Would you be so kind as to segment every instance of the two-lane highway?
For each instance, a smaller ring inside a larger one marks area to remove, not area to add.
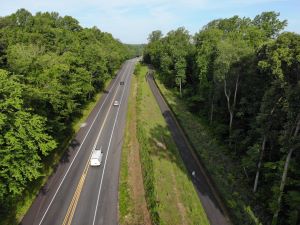
[[[109,87],[107,92],[100,100],[86,121],[86,126],[80,129],[54,173],[40,192],[36,199],[22,221],[22,225],[43,224],[55,225],[58,224],[73,224],[96,225],[103,224],[107,225],[112,224],[118,224],[118,186],[120,162],[122,143],[126,117],[127,107],[131,78],[136,60],[132,59],[125,62],[118,74]],[[104,152],[101,167],[91,167],[89,164],[89,158],[95,145],[102,148],[103,154]],[[120,102],[119,106],[114,106],[113,103],[116,99]],[[119,84],[124,80],[124,85]]]

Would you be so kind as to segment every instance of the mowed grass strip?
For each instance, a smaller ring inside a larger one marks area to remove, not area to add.
[[[153,95],[146,81],[147,67],[142,66],[139,74],[138,75],[138,95],[140,99],[137,112],[138,112],[138,126],[142,127],[146,137],[144,141],[148,142],[150,152],[150,156],[153,163],[154,179],[154,185],[158,207],[159,221],[160,224],[199,224],[203,225],[210,224],[203,208],[188,174],[185,168],[167,125],[164,119]]]
[[[133,76],[131,82],[130,96],[128,103],[128,109],[126,121],[126,126],[124,142],[122,149],[121,165],[119,181],[119,223],[123,225],[151,225],[151,221],[148,209],[147,208],[143,183],[140,158],[139,152],[140,150],[139,144],[137,138],[137,129],[136,106],[137,80],[136,76]]]
[[[132,121],[133,111],[135,108],[133,104],[134,99],[133,92],[133,86],[136,81],[133,77],[130,89],[130,96],[128,104],[128,110],[126,120],[126,127],[123,145],[122,148],[121,164],[120,168],[119,187],[119,223],[123,225],[126,224],[133,224],[133,222],[135,215],[134,216],[133,201],[131,194],[130,196],[130,191],[128,181],[128,157],[130,149],[131,136],[130,127],[130,122]]]

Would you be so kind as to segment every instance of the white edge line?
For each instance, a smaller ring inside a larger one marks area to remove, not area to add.
[[[113,105],[114,104],[110,104],[109,108],[106,115],[101,128],[97,136],[96,140],[94,144],[93,149],[95,149],[99,140],[100,137],[105,125],[108,114],[111,109]],[[117,94],[118,89],[119,91],[120,84],[117,88],[117,89],[114,96],[113,96],[114,98],[112,102],[114,102],[115,98]],[[127,72],[128,69],[128,65],[124,71],[124,73]]]
[[[40,220],[39,225],[41,225],[45,217],[55,198],[59,190],[67,175],[72,165],[81,149],[82,145],[84,144],[85,140],[87,137],[96,120],[97,119],[100,112],[103,106],[111,92],[109,92],[108,96],[107,94],[103,102],[94,119],[91,125],[82,142],[78,149],[78,150],[73,159],[64,176],[57,189],[48,206],[42,217],[41,222]],[[117,79],[115,79],[114,83],[111,89],[115,86]]]
[[[91,157],[93,152],[96,147],[102,132],[105,125],[107,116],[110,110],[111,110],[112,104],[110,104],[110,106],[107,112],[101,128],[98,134],[94,144],[91,152],[88,158],[88,161],[90,161]],[[113,100],[113,102],[115,97],[117,93],[117,92],[119,89],[120,85],[118,85],[117,89],[114,96],[112,97],[114,97]],[[103,154],[102,147],[102,145],[100,148],[100,149]],[[126,72],[128,69],[128,65],[125,69]],[[78,205],[74,206],[77,207],[77,206]]]
[[[102,185],[104,175],[106,166],[107,159],[110,149],[111,141],[113,136],[114,130],[118,116],[120,108],[119,106],[117,113],[117,114],[114,121],[113,127],[110,138],[107,152],[104,164],[103,172],[102,175],[99,189],[97,199],[96,206],[94,214],[93,223],[93,225],[95,224],[95,220],[96,218],[97,212],[100,196]],[[125,87],[123,90],[122,96],[120,101],[120,105],[122,104],[123,98],[125,91]],[[130,72],[126,80],[131,76],[131,74]]]

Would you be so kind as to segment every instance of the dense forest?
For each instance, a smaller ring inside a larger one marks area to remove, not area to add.
[[[82,110],[95,94],[102,90],[106,81],[114,76],[116,71],[124,60],[129,57],[130,53],[136,52],[113,38],[111,34],[100,31],[97,27],[87,29],[80,26],[77,20],[69,16],[62,17],[57,13],[43,13],[39,12],[34,15],[24,9],[20,9],[16,13],[0,18],[0,218],[11,209],[31,183],[42,176],[47,159],[53,152],[60,150],[59,146],[72,134],[71,122],[80,115]]]
[[[218,19],[210,22],[193,36],[183,27],[170,31],[164,37],[161,31],[153,31],[148,37],[149,42],[144,51],[144,61],[153,65],[157,71],[161,80],[169,88],[178,90],[179,95],[185,102],[193,113],[206,120],[220,141],[228,147],[228,154],[243,172],[243,179],[247,184],[248,192],[252,194],[258,207],[253,206],[263,224],[282,225],[300,223],[300,96],[300,34],[283,31],[288,22],[279,20],[279,13],[271,12],[264,12],[252,19],[236,16],[226,19]]]
[[[138,57],[142,56],[144,47],[145,47],[145,44],[124,44],[128,47],[129,51],[129,55],[132,57]]]

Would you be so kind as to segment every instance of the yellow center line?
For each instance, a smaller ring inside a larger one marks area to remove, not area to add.
[[[71,224],[72,220],[76,207],[77,204],[79,199],[84,182],[88,169],[88,161],[85,166],[85,168],[78,185],[74,194],[71,202],[66,215],[63,222],[63,225]]]
[[[64,219],[62,225],[70,225],[72,221],[74,215],[79,199],[83,186],[89,167],[89,162],[91,155],[91,153],[85,167],[85,168],[82,174],[79,182],[73,196]],[[113,104],[112,104],[119,89],[120,85],[119,85],[113,97],[109,108],[107,112],[103,122],[96,140],[95,145],[97,144],[98,140],[103,129],[109,114],[111,108]]]

